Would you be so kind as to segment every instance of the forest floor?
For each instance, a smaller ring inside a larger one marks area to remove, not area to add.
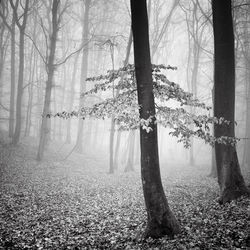
[[[242,198],[224,206],[219,205],[217,201],[219,191],[216,179],[208,178],[202,169],[186,166],[184,170],[177,165],[169,169],[162,170],[162,178],[165,191],[171,208],[181,224],[182,232],[172,239],[167,237],[157,240],[149,239],[143,240],[141,236],[146,224],[146,217],[139,170],[132,173],[125,173],[121,171],[113,175],[109,175],[103,165],[101,158],[90,158],[74,153],[66,160],[60,160],[59,156],[52,153],[42,162],[35,161],[36,149],[28,139],[15,148],[0,137],[0,249],[155,249],[174,249],[178,250],[193,249],[247,249],[250,232],[250,200]],[[246,182],[250,181],[250,175],[246,173]]]

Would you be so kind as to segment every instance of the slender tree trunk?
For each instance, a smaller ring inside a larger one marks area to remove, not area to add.
[[[161,179],[158,153],[157,130],[157,126],[155,123],[155,108],[153,90],[149,42],[148,25],[146,0],[131,0],[131,7],[132,25],[134,44],[134,51],[135,69],[137,85],[138,103],[141,107],[139,111],[141,119],[148,119],[151,115],[153,118],[149,125],[152,130],[148,132],[140,126],[141,163],[141,173],[144,197],[145,201],[148,218],[147,228],[144,236],[156,238],[166,235],[173,235],[180,232],[179,224],[169,207],[163,188]]]
[[[19,43],[20,41],[19,48],[19,65],[18,84],[17,94],[16,107],[16,121],[15,132],[13,138],[13,144],[15,145],[19,142],[20,138],[21,131],[22,117],[22,107],[23,87],[23,83],[24,63],[24,30],[20,30],[20,38]]]
[[[66,87],[67,78],[67,74],[68,76],[65,64],[63,66],[63,71],[61,76],[61,80],[63,84],[62,85],[62,96],[60,98],[60,110],[63,110],[64,108]],[[62,141],[63,139],[63,127],[64,121],[63,119],[59,119],[59,124],[58,135],[59,141]]]
[[[25,136],[29,136],[30,134],[31,123],[32,117],[32,113],[33,95],[33,89],[34,81],[35,71],[37,64],[37,55],[35,52],[33,46],[31,50],[30,61],[30,67],[29,69],[30,71],[28,85],[29,83],[28,90],[28,101],[26,113],[26,121],[25,132]],[[33,37],[35,37],[36,31],[36,29],[34,29]]]
[[[58,14],[57,16],[60,0],[53,0],[52,7],[52,32],[50,42],[50,52],[47,67],[47,74],[48,78],[46,84],[45,97],[44,102],[43,113],[41,129],[40,134],[39,148],[38,149],[37,160],[42,160],[43,158],[44,153],[45,145],[49,131],[48,121],[47,114],[49,114],[50,109],[51,97],[53,78],[54,73],[55,69],[54,62],[56,47],[56,43],[59,23],[58,22]]]
[[[154,58],[158,48],[161,42],[164,35],[165,34],[166,34],[167,29],[171,21],[172,16],[175,10],[178,5],[180,0],[173,0],[173,4],[169,13],[166,18],[161,30],[159,36],[154,39],[152,46],[152,60],[154,63]],[[151,6],[151,5],[152,4],[148,5]],[[150,10],[150,12],[149,15],[151,12]]]
[[[14,133],[15,111],[15,23],[14,14],[12,18],[11,31],[11,83],[10,100],[10,104],[9,123],[9,136],[12,137],[13,137]]]
[[[27,22],[29,4],[29,0],[26,0],[24,9],[23,14],[23,22],[21,25],[20,23],[17,16],[17,9],[14,8],[13,10],[15,14],[15,22],[18,26],[20,32],[19,37],[19,66],[18,81],[17,91],[16,112],[16,124],[12,142],[15,145],[19,142],[21,133],[22,115],[22,103],[23,91],[24,71],[24,40],[25,30]]]
[[[114,154],[114,141],[115,127],[115,123],[113,118],[112,116],[111,121],[110,133],[109,140],[109,174],[113,174],[115,170],[114,161],[113,162]]]
[[[84,18],[83,23],[82,38],[82,42],[84,46],[82,57],[81,69],[80,86],[80,95],[84,92],[86,91],[86,81],[88,69],[88,53],[89,55],[88,47],[87,42],[88,44],[89,28],[89,12],[91,0],[87,0],[83,3],[85,3]],[[78,123],[78,128],[77,139],[75,149],[77,152],[82,153],[83,149],[83,124],[84,120],[80,117]],[[80,105],[78,106],[82,107],[84,103],[84,99],[80,96]]]
[[[77,65],[79,57],[79,53],[77,53],[77,54],[74,61],[72,76],[70,87],[69,107],[69,112],[72,111],[73,107],[74,100],[75,94],[75,86],[77,70]],[[71,142],[71,119],[68,119],[67,124],[67,128],[66,143],[70,144]]]
[[[211,156],[212,154],[211,161],[211,171],[209,175],[209,177],[217,178],[217,171],[216,162],[215,149],[213,146],[211,149]],[[212,98],[214,104],[214,88],[213,86],[212,93]],[[214,123],[213,125],[213,131],[214,129]]]
[[[128,149],[128,157],[126,165],[124,172],[127,172],[134,171],[134,157],[135,141],[135,130],[131,130],[129,134],[129,136],[128,141],[129,139],[128,147],[129,151]]]
[[[215,137],[226,136],[235,137],[234,119],[235,99],[235,67],[234,44],[234,38],[232,18],[231,1],[227,0],[212,0],[213,19],[214,39],[214,64],[215,62],[214,71],[214,113],[216,117],[223,117],[230,122],[230,125],[223,125],[215,124],[214,129]],[[221,192],[220,202],[225,203],[245,194],[250,193],[246,187],[240,168],[237,155],[236,148],[235,146],[220,144],[216,143],[215,148],[218,179]]]
[[[121,135],[122,131],[119,130],[117,133],[116,148],[115,146],[114,161],[113,159],[114,163],[113,164],[115,169],[119,168],[118,167],[118,156],[120,147],[120,143]],[[132,28],[130,31],[127,47],[126,50],[126,56],[124,62],[124,66],[127,66],[129,61],[129,59],[132,43]],[[117,90],[116,96],[118,96],[119,92],[119,90]],[[121,81],[123,81],[123,77],[125,76],[121,76]],[[112,122],[114,122],[113,120]]]
[[[194,41],[194,47],[193,51],[194,55],[193,61],[194,59],[192,73],[191,83],[192,93],[193,93],[195,98],[197,98],[197,83],[198,71],[200,56],[200,51],[198,47]],[[194,139],[192,136],[191,140],[190,155],[190,157],[189,162],[191,166],[193,166],[195,165],[194,152]],[[195,108],[192,107],[191,110],[192,113],[195,113]]]

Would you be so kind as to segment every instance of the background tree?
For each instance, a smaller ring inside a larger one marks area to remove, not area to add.
[[[89,38],[89,16],[91,0],[85,0],[84,3],[84,8],[82,8],[82,16],[83,14],[82,23],[82,46],[84,46],[83,52],[82,55],[81,67],[80,86],[80,93],[82,93],[86,91],[86,84],[85,79],[87,78],[88,68],[88,58],[89,52],[88,48]],[[83,147],[83,119],[79,119],[78,125],[77,142],[76,140],[75,150],[78,152],[82,153]],[[79,108],[80,106],[81,108],[84,104],[84,99],[80,96]]]
[[[60,0],[53,0],[51,12],[52,16],[51,18],[52,32],[50,35],[50,44],[48,62],[47,60],[46,67],[47,77],[45,95],[43,111],[42,123],[40,132],[39,149],[38,147],[37,159],[39,160],[43,159],[44,150],[46,141],[49,131],[47,115],[50,113],[50,109],[51,97],[53,79],[55,68],[54,62],[55,58],[56,46],[58,32],[59,28],[59,24],[61,20],[61,15],[58,15],[60,3]]]
[[[10,0],[10,4],[13,10],[15,21],[15,23],[19,30],[19,59],[18,80],[17,92],[16,107],[16,116],[15,131],[13,137],[13,143],[14,145],[18,143],[20,138],[21,131],[22,117],[22,106],[23,92],[24,70],[24,43],[25,31],[27,22],[29,7],[29,0],[25,0],[25,5],[24,7],[20,5],[19,8],[23,8],[23,10],[22,14],[18,15],[18,6],[13,3],[13,0]]]

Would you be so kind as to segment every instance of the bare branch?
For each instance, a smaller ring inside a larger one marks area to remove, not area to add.
[[[75,54],[79,53],[84,47],[88,45],[88,44],[91,40],[90,38],[89,41],[84,44],[81,45],[80,48],[75,51],[74,51],[67,56],[64,60],[58,63],[54,64],[54,66],[57,66],[55,67],[62,65],[63,64],[70,58]]]
[[[4,110],[9,111],[11,111],[1,103],[0,104],[0,108],[1,106]]]
[[[24,33],[26,37],[28,37],[32,42],[32,43],[39,54],[42,59],[42,60],[46,66],[47,62],[39,49],[31,36],[26,33]]]

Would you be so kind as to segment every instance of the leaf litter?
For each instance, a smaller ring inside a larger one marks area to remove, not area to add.
[[[35,149],[27,144],[22,144],[16,148],[0,142],[0,160],[1,172],[0,181],[0,249],[155,249],[195,250],[202,249],[249,249],[250,223],[250,200],[243,197],[224,206],[219,205],[217,200],[219,192],[216,180],[209,178],[200,170],[193,171],[192,167],[186,166],[184,170],[175,165],[176,171],[169,171],[162,166],[162,179],[165,191],[171,208],[181,224],[182,232],[173,238],[166,237],[156,240],[150,238],[145,240],[142,236],[146,225],[146,215],[140,179],[139,168],[134,173],[124,173],[120,171],[113,175],[106,174],[107,166],[103,162],[84,158],[84,155],[74,154],[70,160],[56,162],[51,155],[43,163],[39,163],[34,159]]]

